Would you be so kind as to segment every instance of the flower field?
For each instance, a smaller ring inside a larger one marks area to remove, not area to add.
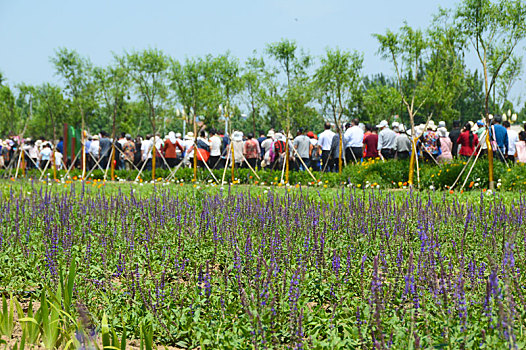
[[[317,189],[259,192],[222,190],[206,192],[175,186],[160,186],[146,196],[133,189],[107,193],[73,185],[60,191],[37,186],[3,192],[0,211],[0,286],[3,296],[0,318],[0,334],[7,345],[37,345],[48,348],[131,348],[133,343],[145,349],[158,348],[328,348],[398,349],[435,348],[523,348],[526,344],[524,288],[526,198],[521,193],[506,197],[482,192],[468,200],[440,192],[389,192],[344,188],[322,197]]]

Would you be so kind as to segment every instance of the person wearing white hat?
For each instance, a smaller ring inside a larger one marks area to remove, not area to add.
[[[437,158],[438,161],[442,163],[443,162],[448,162],[452,160],[452,149],[453,145],[448,135],[447,129],[444,127],[440,127],[437,129],[437,133],[439,137],[440,145],[440,154]]]
[[[232,140],[229,145],[229,152],[232,152],[232,146],[234,151],[234,156],[232,159],[232,153],[230,153],[230,158],[231,162],[230,164],[231,166],[233,160],[236,168],[241,167],[243,164],[243,145],[244,147],[243,138],[243,132],[241,131],[234,131],[232,135]]]
[[[261,147],[263,155],[263,158],[262,167],[266,166],[271,164],[270,154],[270,150],[274,142],[274,130],[270,129],[267,134],[267,136],[265,140],[261,143]]]
[[[391,159],[395,157],[396,138],[397,136],[395,132],[389,129],[389,125],[386,120],[382,120],[377,126],[379,130],[378,139],[378,145],[377,149],[382,158],[387,159]]]
[[[440,154],[440,141],[439,137],[435,131],[436,127],[435,123],[432,120],[428,122],[427,129],[422,135],[422,147],[424,160],[432,164],[436,164],[438,155]]]
[[[406,133],[405,125],[401,124],[398,127],[399,133],[396,138],[396,144],[395,148],[396,154],[396,159],[408,159],[410,155],[412,149],[412,145],[411,140],[407,134]]]

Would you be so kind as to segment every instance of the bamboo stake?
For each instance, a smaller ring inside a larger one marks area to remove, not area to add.
[[[111,153],[109,159],[111,160],[107,163],[106,168],[104,174],[103,180],[106,181],[107,174],[108,170],[110,167],[110,163],[113,158],[114,152],[113,154],[113,149],[112,147]],[[111,166],[113,166],[112,163]]]
[[[228,167],[228,162],[230,158],[230,151],[227,151],[227,156],[225,165],[223,173],[221,185],[225,184],[224,183],[225,175],[226,175],[226,171]]]
[[[469,171],[460,189],[462,191],[465,185],[468,180],[471,173],[477,161],[482,150],[482,148],[480,147]]]
[[[15,175],[15,179],[17,179],[20,165],[22,157],[23,152],[20,152],[20,149],[19,151],[20,153],[18,158],[17,165]]]
[[[247,159],[243,156],[243,159],[248,167],[249,167],[252,172],[258,179],[259,181],[260,179],[260,178],[256,172],[249,163]]]
[[[294,151],[297,156],[300,160],[303,165],[309,174],[313,179],[316,183],[317,180],[316,179],[310,170],[306,165],[302,158],[300,156],[298,152],[294,147],[293,149]]]
[[[46,166],[45,166],[43,171],[42,172],[41,177],[40,175],[39,181],[41,181],[43,176],[44,176],[47,169],[49,165],[49,160],[46,164]]]
[[[463,173],[467,167],[469,163],[473,157],[473,155],[477,152],[478,152],[479,147],[481,149],[482,144],[480,143],[479,143],[476,148],[474,153],[470,156],[468,160],[459,174],[457,178],[453,184],[450,188],[450,190],[452,190],[460,179]]]

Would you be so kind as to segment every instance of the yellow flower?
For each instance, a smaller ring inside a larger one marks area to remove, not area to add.
[[[357,187],[361,187],[361,184],[357,184]]]
[[[511,172],[511,168],[508,168],[507,171],[510,172]]]
[[[326,183],[323,187],[326,188],[327,188],[327,187]]]

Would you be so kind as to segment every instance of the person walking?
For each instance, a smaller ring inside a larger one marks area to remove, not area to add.
[[[411,153],[412,149],[412,142],[409,135],[407,135],[405,127],[403,124],[398,125],[399,133],[396,138],[396,144],[395,148],[396,154],[395,158],[401,160],[408,159]]]
[[[435,123],[432,120],[427,123],[427,130],[422,134],[421,138],[423,153],[424,160],[432,164],[437,164],[437,158],[440,154],[440,141],[439,137],[435,131],[436,127]]]
[[[247,134],[247,139],[243,145],[243,155],[250,166],[255,170],[257,166],[258,161],[260,158],[261,151],[258,140],[254,139],[254,134],[251,132]],[[242,164],[247,168],[249,167],[245,164]]]
[[[481,144],[480,146],[481,150],[481,155],[486,155],[487,153],[487,145],[486,140],[487,128],[483,120],[478,120],[476,124],[477,125],[477,129],[475,131],[476,136],[477,135],[478,139]]]
[[[449,133],[449,137],[452,142],[452,156],[455,157],[458,155],[458,145],[457,141],[461,133],[460,125],[460,121],[456,120],[454,121],[453,122],[453,127],[452,129]]]
[[[479,142],[477,135],[473,133],[471,129],[472,127],[469,122],[464,125],[463,130],[459,136],[457,140],[457,144],[461,146],[459,153],[460,156],[466,160],[473,154]]]
[[[355,117],[348,126],[346,130],[344,135],[345,157],[348,162],[353,162],[357,163],[361,161],[362,154],[363,150],[364,132],[359,126],[359,120]]]
[[[101,137],[99,143],[100,161],[100,165],[103,171],[106,169],[109,162],[112,143],[108,137],[108,135],[105,131],[101,131],[100,133]]]
[[[309,137],[305,135],[305,130],[302,128],[300,128],[297,137],[293,140],[293,145],[302,161],[297,158],[297,167],[300,171],[304,171],[310,167],[310,153],[312,146]]]
[[[167,138],[164,143],[162,150],[167,163],[169,168],[175,167],[178,163],[178,158],[177,149],[184,153],[184,149],[176,138],[176,134],[172,131],[170,131]]]
[[[439,127],[437,131],[439,138],[441,152],[437,159],[440,163],[448,162],[452,160],[452,142],[448,136],[447,128],[443,127]]]
[[[526,131],[522,131],[518,134],[519,140],[519,141],[515,143],[515,159],[516,159],[518,163],[522,163],[522,164],[526,163]]]
[[[327,122],[324,126],[324,131],[319,135],[318,142],[318,146],[321,151],[321,160],[322,164],[321,165],[323,169],[327,168],[329,161],[332,142],[333,138],[335,134],[331,129],[331,124]]]
[[[130,134],[125,134],[125,138],[126,142],[122,145],[124,155],[123,156],[124,163],[126,171],[127,170],[132,170],[136,151],[136,147],[134,141],[133,143],[132,138]]]
[[[501,125],[502,119],[501,115],[494,118],[493,124],[490,131],[490,136],[492,136],[493,143],[492,148],[495,153],[497,153],[497,158],[503,162],[505,162],[505,155],[507,155],[509,146],[508,134],[506,128]]]
[[[375,127],[370,124],[366,124],[366,130],[364,139],[365,151],[364,158],[369,159],[376,159],[379,155],[377,147],[378,145],[378,135],[376,127]]]
[[[511,129],[511,125],[508,121],[504,121],[502,125],[506,128],[507,132],[508,140],[508,151],[506,155],[508,160],[510,160],[513,164],[515,161],[515,155],[516,151],[515,146],[518,141],[519,143],[519,138],[518,134],[515,130]]]
[[[395,132],[390,129],[387,120],[382,120],[379,125],[377,125],[378,130],[380,130],[378,136],[378,144],[377,148],[381,157],[385,159],[390,159],[394,158],[395,153],[396,141],[397,136]]]

